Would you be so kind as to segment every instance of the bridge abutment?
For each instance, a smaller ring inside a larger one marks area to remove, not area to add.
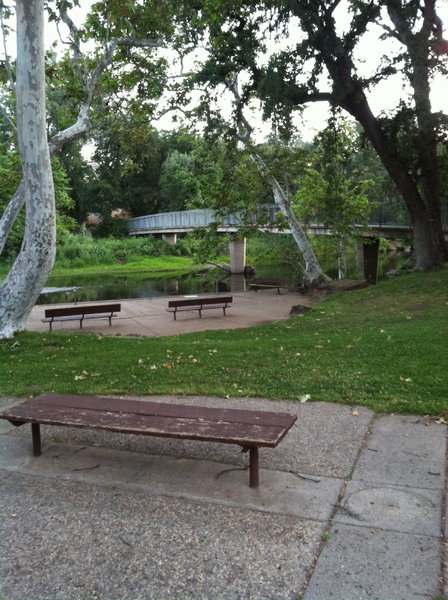
[[[170,245],[176,245],[177,241],[177,234],[175,233],[162,233],[162,239]]]
[[[230,258],[230,269],[232,274],[239,274],[244,272],[245,265],[246,261],[246,238],[240,239],[234,238],[229,242]]]

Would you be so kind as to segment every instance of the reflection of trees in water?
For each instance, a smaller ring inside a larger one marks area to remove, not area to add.
[[[141,274],[137,276],[121,276],[113,275],[66,277],[56,278],[48,282],[48,287],[66,287],[80,286],[78,290],[58,292],[48,294],[41,294],[37,303],[42,304],[69,303],[76,302],[97,301],[133,298],[145,298],[172,295],[180,295],[202,293],[213,293],[217,292],[216,280],[207,274],[199,277],[197,273],[176,277],[142,278]]]

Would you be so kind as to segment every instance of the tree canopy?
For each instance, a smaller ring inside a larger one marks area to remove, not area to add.
[[[214,2],[194,2],[199,16],[195,23],[196,30],[201,30],[209,57],[189,83],[216,89],[239,76],[243,82],[241,95],[244,105],[256,98],[262,102],[265,119],[271,119],[282,134],[287,135],[292,130],[293,116],[309,103],[326,102],[347,112],[360,124],[407,206],[413,227],[417,267],[423,269],[442,264],[448,260],[448,247],[444,238],[441,221],[440,148],[447,145],[447,117],[432,111],[430,97],[432,79],[437,72],[446,72],[448,45],[443,36],[442,23],[438,17],[436,0],[399,2],[392,0],[373,2],[359,0],[337,1],[273,1],[239,0],[230,4],[222,0]],[[408,90],[394,111],[387,115],[374,115],[368,100],[369,91],[380,82],[399,73],[407,80]],[[379,31],[376,53],[381,59],[370,73],[364,73],[359,46],[373,27]],[[394,41],[394,51],[388,45],[383,54],[379,44]],[[235,116],[238,121],[241,105],[235,105]]]

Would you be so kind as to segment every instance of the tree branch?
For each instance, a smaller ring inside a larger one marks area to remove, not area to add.
[[[14,132],[15,135],[17,135],[17,128],[14,122],[9,115],[7,111],[5,106],[1,103],[0,104],[0,110],[6,120],[11,128]]]
[[[85,84],[86,89],[83,101],[80,106],[76,122],[64,130],[54,135],[49,142],[49,148],[51,156],[55,155],[68,143],[83,136],[88,130],[90,126],[89,114],[94,94],[101,76],[112,62],[116,49],[121,46],[128,47],[151,48],[161,47],[163,43],[161,38],[156,40],[128,38],[116,38],[108,43],[104,55]],[[12,226],[16,219],[25,201],[22,184],[21,183],[7,207],[0,221],[0,255]],[[73,31],[77,29],[67,15],[68,23],[72,23]],[[13,125],[9,117],[5,114],[9,123]],[[82,59],[81,53],[78,58]]]
[[[3,5],[1,2],[0,7],[0,25],[2,33],[3,46],[5,59],[5,63],[7,71],[8,77],[9,86],[12,91],[15,91],[15,84],[12,72],[9,56],[7,51],[6,40],[7,35],[6,28],[3,17]]]

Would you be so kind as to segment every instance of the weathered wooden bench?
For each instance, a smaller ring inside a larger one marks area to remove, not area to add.
[[[306,288],[306,283],[302,280],[287,279],[271,278],[257,278],[251,280],[249,284],[250,288],[254,289],[256,293],[260,289],[277,289],[278,294],[280,294],[280,290],[290,288],[303,292]]]
[[[6,419],[16,426],[31,423],[34,456],[41,456],[40,425],[70,426],[152,436],[206,441],[233,444],[237,444],[250,453],[250,487],[259,487],[258,447],[276,447],[296,421],[296,416],[285,413],[231,409],[222,409],[152,402],[125,400],[105,397],[50,394],[43,394],[0,412],[0,418]]]
[[[167,311],[172,312],[175,320],[177,312],[184,311],[193,311],[197,310],[199,313],[199,317],[202,317],[202,311],[209,309],[222,309],[225,317],[227,307],[228,309],[233,302],[233,297],[207,297],[205,298],[191,298],[169,301]]]
[[[82,328],[83,322],[84,319],[109,318],[109,326],[111,326],[112,317],[117,316],[114,314],[121,311],[121,304],[110,304],[108,305],[97,305],[75,306],[45,309],[45,317],[40,320],[43,322],[48,322],[50,330],[51,332],[53,322],[57,321],[76,320],[80,320],[80,328]]]

